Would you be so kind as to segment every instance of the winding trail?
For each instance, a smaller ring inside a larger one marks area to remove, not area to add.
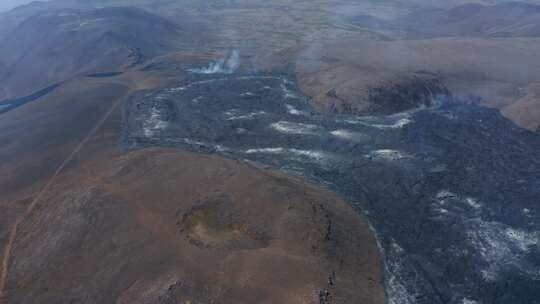
[[[5,286],[7,282],[8,268],[10,262],[12,249],[13,244],[14,244],[19,226],[33,211],[46,192],[53,184],[58,176],[63,170],[82,149],[87,142],[92,138],[124,99],[126,97],[119,97],[111,107],[90,131],[87,135],[62,163],[33,200],[26,210],[15,222],[12,226],[9,237],[8,242],[5,247],[2,261],[0,279],[0,304],[7,303],[4,298]],[[129,96],[129,90],[127,94]]]

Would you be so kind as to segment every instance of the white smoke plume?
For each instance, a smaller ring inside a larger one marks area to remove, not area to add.
[[[190,69],[189,71],[193,73],[202,74],[231,74],[235,72],[239,68],[240,64],[240,54],[238,50],[232,50],[227,57],[223,58],[216,62],[211,62],[207,67],[201,68]]]

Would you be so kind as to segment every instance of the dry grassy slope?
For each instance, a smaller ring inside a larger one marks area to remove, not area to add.
[[[464,1],[441,2],[416,1],[407,3],[398,1],[382,2],[378,1],[356,2],[348,0],[320,1],[293,1],[289,0],[206,2],[188,0],[178,1],[157,1],[145,0],[135,1],[93,2],[66,0],[31,6],[15,13],[4,15],[0,20],[12,20],[25,10],[32,12],[39,9],[67,7],[87,7],[103,5],[134,5],[177,23],[183,35],[198,30],[205,35],[187,35],[200,38],[196,41],[182,40],[181,47],[194,53],[220,54],[231,48],[240,49],[245,67],[257,70],[269,69],[296,73],[303,89],[322,108],[370,110],[369,91],[374,88],[406,88],[404,97],[417,96],[416,91],[437,91],[438,84],[432,85],[432,80],[441,80],[458,94],[473,94],[483,98],[485,104],[502,109],[503,113],[524,127],[535,129],[539,123],[537,108],[538,99],[534,88],[538,79],[538,68],[534,54],[538,52],[538,40],[533,38],[475,39],[458,38],[406,41],[395,39],[408,34],[399,31],[355,26],[349,22],[351,17],[362,15],[374,16],[385,20],[398,19],[418,10],[434,7],[447,9]],[[56,70],[47,78],[60,79],[71,76],[74,71],[60,73]],[[118,59],[101,65],[101,69],[117,67]],[[501,9],[485,9],[488,16],[493,10],[496,19]],[[499,3],[501,1],[490,2],[476,1],[485,4]],[[10,66],[0,65],[0,69],[8,70]],[[173,47],[169,51],[179,51]],[[342,107],[343,99],[347,104]]]
[[[9,267],[6,299],[8,303],[35,303],[76,301],[80,303],[181,303],[319,303],[320,290],[328,289],[335,303],[383,303],[378,252],[374,238],[365,222],[343,202],[328,193],[287,177],[240,163],[217,158],[167,150],[150,150],[136,152],[107,160],[101,159],[82,163],[80,168],[71,170],[59,179],[20,228]]]
[[[0,45],[0,79],[3,83],[0,93],[0,99],[27,95],[51,83],[65,80],[79,73],[89,73],[93,71],[112,71],[121,70],[179,46],[190,39],[188,31],[180,29],[177,25],[142,10],[133,8],[104,8],[95,10],[64,10],[40,13],[29,17],[6,36]]]
[[[174,70],[141,72],[137,67],[118,76],[110,78],[93,78],[79,77],[66,82],[60,88],[37,100],[24,105],[0,116],[0,181],[0,242],[2,247],[7,240],[10,228],[17,217],[24,212],[30,202],[62,163],[88,134],[99,120],[110,108],[113,104],[135,90],[160,87],[183,79],[183,73]],[[115,112],[115,117],[108,120],[109,127],[98,137],[86,145],[85,151],[100,151],[117,147],[120,122],[119,112]],[[186,55],[179,53],[176,58],[181,61]]]
[[[0,256],[4,255],[4,249],[14,222],[28,210],[30,204],[54,173],[79,145],[115,102],[119,102],[133,90],[164,85],[168,81],[167,75],[130,72],[118,77],[105,79],[80,78],[68,82],[52,93],[0,116],[0,157],[2,161],[0,165],[0,244],[2,248]],[[119,112],[106,121],[107,128],[85,146],[85,151],[103,151],[107,149],[116,149],[118,142],[118,129],[120,119]]]
[[[508,3],[500,3],[496,5],[485,5],[474,3],[469,3],[449,8],[419,7],[405,15],[390,19],[378,18],[372,15],[360,14],[352,14],[345,21],[360,28],[365,27],[385,31],[392,34],[396,39],[426,39],[440,37],[536,37],[540,36],[540,6],[519,2],[512,2]]]
[[[76,78],[49,95],[3,115],[1,122],[2,153],[1,180],[0,246],[4,249],[15,220],[21,220],[9,251],[3,303],[42,303],[75,301],[85,303],[169,303],[174,299],[208,302],[214,298],[220,303],[319,303],[319,291],[327,288],[336,303],[383,303],[379,254],[374,238],[365,221],[343,202],[331,194],[285,176],[248,165],[215,157],[161,150],[143,151],[125,154],[118,145],[121,116],[117,108],[93,134],[94,125],[110,110],[112,105],[134,90],[165,85],[173,77],[167,72],[143,72],[131,71],[123,75],[104,79]],[[69,160],[54,180],[49,179],[65,159]],[[50,184],[38,199],[38,193],[49,180]]]
[[[540,49],[540,40],[528,38],[482,39],[452,38],[406,41],[375,41],[360,39],[339,39],[325,43],[312,44],[295,50],[286,56],[296,56],[296,71],[300,86],[309,95],[314,97],[315,102],[326,106],[336,101],[325,93],[334,88],[337,95],[353,103],[366,102],[367,89],[371,87],[384,86],[394,83],[399,83],[416,73],[427,74],[440,79],[457,95],[474,95],[482,97],[484,104],[501,109],[504,114],[522,126],[534,129],[540,124],[540,118],[536,109],[540,107],[537,86],[540,79],[540,63],[535,59]],[[525,112],[519,105],[523,103],[535,110]]]
[[[56,170],[69,156],[97,122],[117,99],[122,98],[129,91],[126,86],[118,84],[99,84],[92,81],[82,81],[75,83],[69,83],[41,99],[1,115],[0,124],[0,156],[2,160],[0,167],[0,245],[2,249],[0,256],[4,257],[4,249],[14,224],[25,212],[42,187],[47,183]]]
[[[406,27],[412,31],[411,36],[422,37],[458,36],[503,37],[536,37],[540,36],[540,6],[516,2],[512,3],[505,3],[492,6],[486,6],[470,4],[461,6],[448,10],[436,11],[438,10],[428,10],[413,14],[403,22]]]
[[[261,3],[237,1],[222,5],[205,3],[187,5],[186,10],[198,15],[198,20],[213,20],[218,39],[217,45],[224,47],[239,47],[254,69],[294,72],[300,81],[301,87],[322,108],[340,108],[341,99],[362,110],[369,107],[368,92],[373,88],[385,88],[397,85],[415,90],[427,85],[429,90],[437,89],[429,83],[434,80],[440,80],[458,95],[475,95],[482,98],[484,104],[501,109],[503,113],[523,127],[535,129],[540,123],[537,111],[539,99],[534,88],[539,79],[540,69],[535,58],[538,51],[538,38],[485,39],[481,38],[444,38],[408,41],[387,39],[397,34],[377,29],[353,27],[345,21],[351,16],[365,14],[387,19],[403,16],[413,9],[434,6],[446,8],[462,2],[428,3],[420,1],[407,4],[337,1],[323,3],[279,1]],[[172,16],[181,13],[169,5],[155,9],[160,14]],[[485,9],[486,15],[492,11],[501,15],[501,9]],[[481,2],[490,5],[496,2]]]

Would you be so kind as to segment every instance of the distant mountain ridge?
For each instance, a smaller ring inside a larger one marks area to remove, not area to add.
[[[530,4],[522,2],[509,2],[493,5],[485,5],[473,3],[465,4],[449,9],[427,9],[416,11],[406,16],[388,21],[369,16],[362,15],[351,18],[350,22],[358,26],[399,31],[405,32],[406,38],[421,39],[452,36],[481,37],[540,37],[540,5]]]
[[[176,25],[160,17],[137,8],[116,7],[85,10],[61,10],[36,14],[23,22],[7,35],[0,45],[0,79],[3,83],[4,92],[0,92],[0,97],[16,97],[38,89],[52,82],[60,81],[79,73],[100,70],[116,69],[141,62],[148,58],[161,54],[175,47],[182,39],[181,29]]]

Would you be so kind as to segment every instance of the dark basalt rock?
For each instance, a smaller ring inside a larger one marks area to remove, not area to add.
[[[426,99],[424,108],[388,116],[361,116],[318,113],[311,108],[308,101],[287,78],[273,75],[220,75],[191,79],[172,88],[136,93],[124,106],[124,143],[127,148],[134,149],[151,146],[169,146],[201,152],[216,153],[232,158],[256,161],[327,186],[347,199],[358,211],[366,214],[377,232],[385,259],[387,298],[394,303],[527,303],[539,303],[540,260],[539,255],[540,219],[540,135],[518,127],[494,110],[463,102],[443,102],[439,104]],[[409,99],[429,91],[432,96],[448,93],[435,81],[432,88],[419,87],[411,92],[400,92],[400,86],[374,96],[399,96],[408,107]],[[321,293],[321,304],[329,299],[325,293]]]
[[[58,83],[49,86],[45,88],[27,96],[22,97],[13,99],[9,99],[0,101],[0,114],[7,112],[21,106],[25,104],[36,100],[52,92],[58,88],[63,83]]]
[[[117,76],[123,74],[123,72],[100,72],[98,73],[94,73],[85,75],[85,77],[94,78],[105,78]]]
[[[419,71],[407,76],[396,76],[384,80],[376,81],[372,84],[368,85],[357,94],[349,90],[341,91],[337,88],[333,88],[327,91],[324,95],[321,108],[331,113],[335,113],[355,115],[389,115],[411,110],[421,107],[430,107],[437,103],[450,102],[454,102],[454,96],[437,74],[421,71]],[[321,98],[317,98],[321,102]]]
[[[378,86],[372,87],[368,89],[368,97],[370,101],[369,107],[360,113],[368,113],[378,115],[388,115],[413,109],[422,106],[428,107],[433,105],[433,102],[447,102],[453,99],[451,92],[445,86],[441,81],[435,78],[425,79],[418,77],[414,77],[402,82],[385,84]]]

